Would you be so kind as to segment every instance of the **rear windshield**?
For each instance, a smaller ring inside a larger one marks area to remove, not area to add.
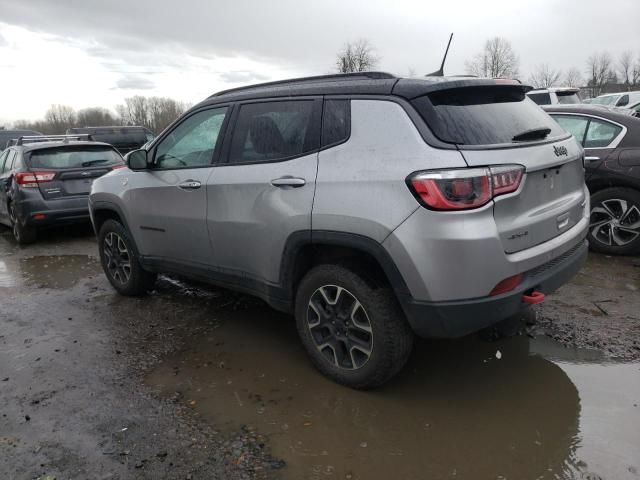
[[[556,122],[531,100],[526,95],[520,86],[497,86],[460,88],[435,92],[413,100],[413,104],[437,137],[444,142],[465,145],[486,145],[514,143],[514,138],[525,133],[549,129],[550,133],[546,137],[533,135],[528,138],[534,140],[548,139],[567,135]]]
[[[564,92],[560,91],[556,93],[559,104],[577,104],[581,103],[580,99],[577,92]]]
[[[100,146],[96,147],[67,148],[36,150],[31,153],[29,161],[31,168],[50,168],[54,169],[81,168],[108,166],[124,162],[122,158],[117,152],[110,148]]]

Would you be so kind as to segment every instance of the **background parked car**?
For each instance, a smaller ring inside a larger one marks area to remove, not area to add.
[[[591,104],[597,105],[595,104],[617,107],[628,107],[632,105],[636,105],[640,100],[640,91],[632,91],[630,92],[624,92],[601,95],[591,100]]]
[[[579,104],[581,101],[578,88],[568,87],[560,87],[556,88],[537,89],[527,92],[527,96],[539,105],[571,104]]]
[[[545,107],[546,111],[566,130],[573,134],[582,144],[585,150],[586,183],[591,193],[591,214],[588,238],[592,249],[609,254],[631,254],[640,253],[640,119],[611,109],[595,106],[577,105]]]
[[[79,137],[55,136],[51,137],[41,136],[40,137],[20,138],[0,154],[0,222],[10,227],[16,240],[20,245],[34,242],[38,229],[48,226],[89,221],[88,196],[93,180],[117,168],[124,166],[123,158],[111,145],[97,142],[81,141]]]
[[[4,150],[12,139],[16,139],[21,136],[43,135],[38,131],[18,129],[20,130],[0,130],[0,152]]]
[[[103,142],[112,145],[123,155],[133,150],[140,148],[149,141],[154,139],[155,135],[147,128],[140,126],[109,126],[105,127],[77,127],[68,129],[66,134],[90,134],[93,141]]]

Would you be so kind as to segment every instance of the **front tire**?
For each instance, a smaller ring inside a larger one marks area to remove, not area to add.
[[[611,255],[630,255],[640,252],[640,192],[631,188],[615,187],[598,191],[591,196],[591,205],[590,223],[588,237],[590,248],[595,251]]]
[[[36,231],[33,227],[29,227],[23,224],[18,217],[13,202],[8,205],[11,228],[14,238],[19,245],[26,245],[35,242],[37,235]]]
[[[414,336],[392,292],[387,288],[371,287],[361,276],[339,265],[321,265],[310,270],[302,280],[297,291],[295,311],[298,331],[303,344],[316,368],[325,375],[338,383],[357,389],[373,388],[384,384],[400,371],[407,361],[412,349]]]
[[[100,229],[98,239],[100,258],[104,272],[112,286],[121,294],[127,296],[140,296],[152,289],[156,280],[156,274],[144,270],[140,264],[135,246],[127,230],[118,222],[114,220],[106,220]]]

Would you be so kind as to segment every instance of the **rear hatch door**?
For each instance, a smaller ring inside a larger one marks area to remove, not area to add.
[[[66,146],[35,150],[29,155],[28,164],[31,171],[40,173],[38,184],[41,193],[45,199],[52,199],[79,196],[85,196],[89,194],[94,180],[123,164],[123,159],[112,146],[72,145]]]
[[[470,167],[497,165],[522,165],[525,170],[520,186],[516,192],[496,197],[494,201],[494,218],[506,253],[513,253],[540,244],[557,236],[568,230],[582,219],[585,199],[583,157],[583,148],[546,113],[525,95],[526,88],[518,84],[458,88],[438,91],[416,99],[412,102],[436,135],[445,142],[456,144]]]

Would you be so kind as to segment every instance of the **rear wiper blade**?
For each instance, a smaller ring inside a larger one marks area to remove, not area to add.
[[[551,132],[551,129],[547,127],[536,128],[530,129],[516,135],[512,139],[512,141],[530,141],[542,139],[546,138]]]
[[[106,162],[110,161],[107,159],[100,159],[96,160],[88,161],[82,163],[82,166],[85,167],[91,166],[97,164]]]

